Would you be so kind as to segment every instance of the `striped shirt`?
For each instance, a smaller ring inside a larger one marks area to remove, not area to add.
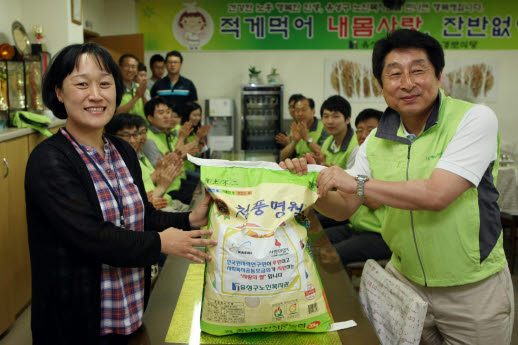
[[[122,198],[125,229],[129,231],[144,231],[144,206],[137,187],[134,183],[131,175],[123,160],[112,143],[103,137],[105,158],[100,155],[95,148],[78,144],[65,130],[60,129],[62,133],[72,144],[83,160],[87,167],[94,184],[103,215],[104,221],[111,222],[117,226],[121,226],[121,220],[119,208],[120,194],[122,192]],[[101,278],[101,335],[112,333],[128,335],[137,330],[142,324],[144,301],[144,268],[120,267],[113,267],[102,263]],[[116,195],[114,195],[97,169],[94,164],[102,171],[104,176],[111,186]]]

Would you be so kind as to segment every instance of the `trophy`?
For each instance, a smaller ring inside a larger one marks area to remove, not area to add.
[[[41,25],[33,25],[32,31],[36,39],[36,43],[31,45],[32,47],[32,55],[36,55],[42,52],[42,47],[41,40],[44,38],[43,33],[43,26]]]

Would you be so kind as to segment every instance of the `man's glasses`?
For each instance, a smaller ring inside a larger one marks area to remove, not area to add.
[[[132,70],[130,69],[132,69],[136,70],[138,67],[138,65],[127,64],[123,64],[122,67],[125,68]]]
[[[138,132],[135,132],[131,133],[123,133],[116,135],[119,137],[127,141],[128,140],[131,138],[135,138],[135,139],[139,138],[141,134]]]

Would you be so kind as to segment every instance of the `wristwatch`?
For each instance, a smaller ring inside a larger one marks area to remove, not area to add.
[[[308,145],[312,143],[313,141],[314,140],[310,137],[307,141],[307,143]]]
[[[369,179],[369,177],[364,175],[357,175],[355,178],[357,182],[357,190],[356,192],[359,197],[365,197],[364,192],[364,185]]]

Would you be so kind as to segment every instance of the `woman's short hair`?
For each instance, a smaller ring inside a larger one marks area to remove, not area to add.
[[[79,64],[79,59],[82,54],[87,54],[96,58],[96,62],[100,69],[109,73],[113,76],[115,82],[116,92],[116,108],[120,104],[124,91],[123,83],[119,68],[109,53],[102,47],[93,43],[86,43],[84,44],[76,44],[70,45],[64,48],[52,59],[43,79],[42,92],[42,97],[45,104],[53,113],[58,118],[63,119],[67,119],[67,114],[64,104],[60,102],[56,94],[55,87],[62,89],[64,80]]]

